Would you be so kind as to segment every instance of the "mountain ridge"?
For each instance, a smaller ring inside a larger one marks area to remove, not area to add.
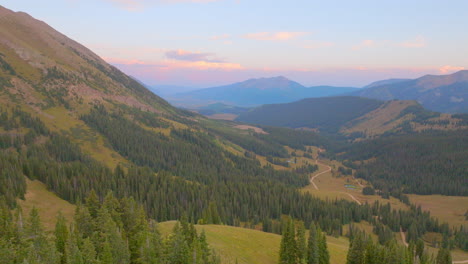
[[[187,106],[187,104],[198,105],[203,105],[219,102],[232,105],[248,107],[274,103],[286,103],[310,97],[319,97],[328,96],[350,92],[359,88],[349,87],[319,86],[306,87],[299,83],[282,76],[266,78],[255,78],[244,81],[222,86],[201,89],[184,93],[180,93],[167,99],[177,105]]]
[[[404,100],[416,100],[426,108],[433,111],[449,113],[468,113],[468,70],[463,70],[447,75],[426,75],[416,79],[381,84],[368,87],[361,90],[350,93],[350,95],[359,96],[382,100],[391,100],[395,99]]]

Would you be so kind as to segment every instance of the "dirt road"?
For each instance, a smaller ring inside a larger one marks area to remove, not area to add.
[[[326,166],[327,168],[328,169],[324,171],[317,174],[310,178],[310,182],[314,187],[317,190],[319,190],[318,186],[314,183],[314,179],[321,175],[331,171],[331,167],[325,164],[318,162],[318,160],[316,160],[316,164],[320,164]]]

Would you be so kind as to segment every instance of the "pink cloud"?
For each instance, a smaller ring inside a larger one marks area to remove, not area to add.
[[[461,67],[446,66],[442,67],[386,67],[378,68],[366,66],[333,67],[323,68],[273,68],[269,67],[261,68],[248,68],[236,63],[229,63],[225,62],[221,63],[201,61],[189,61],[167,60],[156,62],[147,62],[106,58],[104,59],[113,64],[126,73],[135,77],[149,84],[166,84],[199,87],[208,87],[228,84],[241,81],[252,78],[265,77],[272,77],[282,75],[308,86],[321,85],[353,86],[360,87],[375,81],[392,78],[416,78],[428,74],[442,74],[461,69]]]
[[[442,74],[447,74],[462,70],[466,69],[464,68],[466,67],[462,67],[454,66],[447,65],[445,66],[444,66],[440,68],[439,67],[439,72]]]
[[[310,33],[306,32],[259,32],[257,33],[251,33],[244,35],[244,38],[256,40],[281,41],[284,41],[299,38]]]
[[[376,41],[368,39],[366,40],[364,40],[360,43],[352,47],[353,50],[359,50],[365,48],[375,47],[377,45]]]
[[[415,38],[415,39],[407,41],[400,43],[398,43],[398,46],[409,48],[418,48],[425,47],[426,45],[426,41],[424,37],[420,35]]]
[[[106,0],[106,1],[114,3],[128,11],[139,11],[143,9],[148,6],[156,4],[167,4],[188,3],[207,3],[220,1],[222,0]]]
[[[212,53],[208,53],[192,52],[179,49],[180,50],[175,50],[167,51],[165,54],[167,58],[176,60],[185,61],[190,61],[194,62],[201,61],[219,63],[221,63],[225,61],[215,56],[217,55]]]

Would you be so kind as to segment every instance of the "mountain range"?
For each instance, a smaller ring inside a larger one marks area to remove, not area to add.
[[[166,98],[172,103],[185,107],[201,105],[205,105],[217,102],[244,107],[255,106],[274,103],[285,103],[311,97],[323,97],[346,93],[357,90],[353,87],[344,87],[322,86],[306,87],[294,81],[292,81],[282,76],[277,76],[279,77],[251,79],[245,81],[224,86],[215,87],[197,90],[184,93],[180,93]]]
[[[356,252],[359,247],[350,246],[342,228],[357,224],[390,234],[386,246],[354,241],[375,253],[386,252],[400,260],[413,254],[406,246],[392,242],[394,235],[407,232],[409,243],[421,242],[425,232],[440,237],[447,235],[454,247],[462,248],[457,227],[450,231],[448,223],[441,224],[417,206],[410,206],[406,193],[456,195],[465,197],[468,193],[466,182],[466,130],[423,134],[415,129],[402,141],[400,137],[365,138],[359,143],[311,131],[276,127],[255,127],[240,123],[211,120],[201,115],[175,107],[80,44],[25,13],[11,11],[0,6],[0,252],[2,263],[72,264],[79,263],[202,263],[275,263],[280,258],[274,255],[272,262],[245,258],[245,252],[261,251],[282,256],[278,236],[256,240],[253,232],[243,232],[226,226],[239,226],[258,229],[270,233],[284,233],[294,264],[298,253],[295,235],[302,238],[302,253],[305,257],[305,226],[311,226],[311,252],[333,257],[331,264],[344,263],[347,252]],[[409,117],[451,126],[450,120],[436,119],[442,115],[428,113],[414,102],[388,101],[342,96],[309,99],[282,110],[316,118],[321,124],[314,130],[332,132],[355,129],[350,122],[366,127],[365,122],[383,121],[382,114],[396,108],[396,122]],[[325,188],[323,177],[339,182],[330,193],[333,197],[315,195],[311,184]],[[157,222],[178,221],[170,235],[161,235]],[[220,259],[207,242],[214,233],[221,239]],[[328,254],[325,234],[332,235],[342,243]],[[382,195],[360,195],[363,185]],[[198,236],[193,223],[199,228],[209,224],[211,230]],[[357,180],[353,176],[366,178],[351,190],[346,187]],[[228,109],[224,104],[213,104],[207,110]],[[255,113],[242,108],[230,108],[233,112]],[[277,81],[300,88],[281,76]],[[385,206],[390,195],[400,198]],[[241,235],[250,241],[253,246],[238,240]],[[315,182],[312,175],[320,175],[331,171]],[[393,208],[396,202],[404,209]],[[266,90],[272,86],[259,86]]]
[[[238,121],[269,126],[278,126],[299,129],[310,129],[334,134],[338,133],[355,138],[366,138],[378,136],[385,134],[405,133],[426,130],[446,130],[467,128],[466,123],[467,115],[458,115],[442,114],[426,110],[417,101],[403,100],[396,100],[384,101],[362,97],[344,96],[335,96],[337,97],[310,98],[284,104],[274,104],[264,105],[243,112],[234,120]]]
[[[287,103],[307,98],[313,98],[346,95],[363,97],[387,101],[395,99],[402,100],[415,100],[429,110],[446,113],[468,113],[468,70],[463,70],[449,75],[428,75],[415,79],[392,79],[377,81],[361,88],[325,86],[306,87],[296,82],[281,76],[277,77],[252,79],[224,86],[188,91],[190,88],[163,86],[151,90],[162,96],[175,105],[187,108],[196,109],[214,103],[221,103],[234,106],[250,107],[268,104]]]
[[[351,95],[384,100],[390,100],[394,99],[405,100],[416,100],[423,106],[428,109],[433,111],[449,113],[468,113],[468,70],[463,70],[452,74],[446,75],[428,75],[415,79],[410,80],[402,79],[394,79],[377,82],[370,85],[360,90],[349,94]]]

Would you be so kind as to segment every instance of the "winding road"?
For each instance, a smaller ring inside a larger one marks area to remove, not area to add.
[[[320,164],[325,166],[329,168],[328,169],[322,172],[321,172],[314,176],[310,178],[310,182],[314,187],[317,190],[319,190],[318,186],[314,183],[314,179],[321,175],[331,171],[331,167],[325,164],[318,162],[318,160],[316,160],[316,164],[317,164],[321,163]]]
[[[314,183],[314,180],[319,176],[331,171],[331,167],[328,165],[320,162],[316,159],[315,163],[318,164],[328,167],[325,171],[320,172],[310,178],[310,182],[314,187],[317,190],[319,190],[318,186]],[[406,241],[406,237],[401,227],[400,228],[400,233],[402,241],[406,247],[408,247],[408,243]],[[362,204],[356,197],[349,193],[345,192],[339,192],[346,194],[351,198],[357,203],[361,206]],[[463,264],[468,263],[468,260],[464,260],[462,261],[454,261],[451,263],[456,264]],[[355,180],[358,184],[359,186],[364,187],[366,186],[362,185],[355,177]]]

